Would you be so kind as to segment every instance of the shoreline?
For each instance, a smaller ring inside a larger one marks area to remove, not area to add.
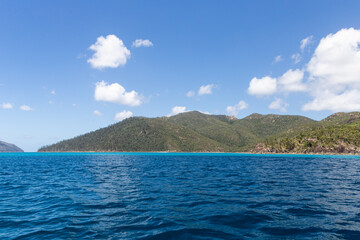
[[[360,153],[305,153],[296,153],[292,152],[286,153],[262,152],[254,153],[256,152],[190,152],[168,151],[39,151],[35,152],[0,152],[0,154],[23,154],[30,153],[34,154],[38,153],[40,154],[45,153],[70,153],[68,154],[75,153],[95,153],[102,154],[100,153],[111,154],[111,153],[118,154],[145,154],[143,155],[150,154],[204,154],[235,154],[258,155],[305,155],[313,156],[311,155],[322,156],[360,156]]]

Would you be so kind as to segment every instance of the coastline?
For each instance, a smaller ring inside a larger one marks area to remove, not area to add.
[[[313,156],[355,156],[360,157],[360,153],[296,153],[292,152],[286,153],[262,152],[257,152],[259,153],[253,152],[190,152],[168,151],[145,151],[147,152],[139,151],[120,151],[122,152],[116,151],[43,151],[39,152],[4,152],[0,153],[0,155],[5,154],[88,154],[92,153],[97,154],[115,154],[122,155],[120,154],[129,155],[145,155],[150,154],[152,155],[157,154],[164,155],[168,154],[179,155],[204,155],[208,154],[215,155],[222,155],[220,154],[229,155],[242,155],[263,156],[267,155],[272,156]]]

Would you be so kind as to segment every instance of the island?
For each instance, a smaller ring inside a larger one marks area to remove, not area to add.
[[[71,152],[84,151],[107,152],[155,152],[159,151],[182,152],[242,152],[265,153],[342,153],[355,154],[360,153],[360,112],[342,113],[336,113],[320,121],[316,121],[303,116],[293,115],[278,115],[272,114],[264,115],[255,113],[241,119],[231,116],[206,114],[196,111],[191,111],[168,117],[149,118],[143,117],[132,117],[107,127],[47,146],[40,148],[39,152]]]
[[[0,152],[25,152],[22,149],[13,144],[8,143],[3,141],[0,141]]]

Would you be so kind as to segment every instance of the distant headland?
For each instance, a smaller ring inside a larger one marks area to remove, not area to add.
[[[25,152],[22,149],[13,144],[8,143],[3,141],[0,141],[0,152]]]

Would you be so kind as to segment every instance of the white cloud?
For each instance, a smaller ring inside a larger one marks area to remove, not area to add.
[[[248,108],[248,104],[244,101],[240,100],[242,101],[240,101],[236,104],[233,106],[228,106],[226,109],[226,110],[228,114],[236,116],[240,111],[245,109]]]
[[[291,69],[286,72],[278,79],[278,83],[281,87],[281,90],[287,92],[291,92],[304,91],[306,90],[306,86],[302,81],[304,77],[304,71],[299,69],[293,70]]]
[[[274,63],[276,63],[282,61],[283,61],[282,56],[280,55],[276,56],[274,59]]]
[[[53,95],[57,94],[56,93],[55,90],[52,90],[50,93]]]
[[[289,70],[277,79],[268,77],[269,76],[260,79],[254,78],[250,81],[250,85],[248,90],[249,94],[260,96],[269,95],[277,93],[284,93],[300,91],[307,91],[310,95],[312,99],[301,108],[305,111],[320,111],[327,110],[335,112],[340,111],[360,111],[360,29],[346,28],[322,38],[315,50],[311,59],[306,65],[304,69]],[[284,111],[288,105],[281,100],[277,99],[269,105],[269,108]],[[302,51],[313,41],[311,36],[302,40],[300,48]],[[292,56],[296,63],[302,59],[299,53]],[[304,76],[308,76],[306,80],[304,82]]]
[[[200,111],[199,109],[199,112],[207,115],[211,115],[211,113],[207,111]]]
[[[132,46],[137,48],[138,47],[149,47],[153,46],[153,43],[148,39],[137,39],[133,42]]]
[[[284,93],[293,92],[306,91],[306,85],[303,81],[304,75],[304,70],[295,69],[295,70],[290,69],[278,78],[272,78],[268,76],[259,79],[255,77],[251,80],[249,85],[248,92],[251,95],[261,96],[270,95],[283,92]]]
[[[130,111],[128,111],[124,110],[124,111],[116,113],[116,116],[115,114],[114,120],[119,121],[121,121],[127,118],[129,118],[133,116],[133,113]]]
[[[187,97],[194,97],[195,96],[195,92],[193,91],[188,91],[186,94]]]
[[[96,43],[90,46],[89,49],[95,51],[94,55],[86,62],[90,63],[93,68],[100,69],[107,68],[107,67],[111,68],[115,68],[121,65],[125,65],[129,57],[130,59],[130,52],[123,43],[123,41],[118,38],[114,35],[108,35],[105,37],[101,36],[97,38]]]
[[[251,80],[249,85],[248,92],[251,95],[262,96],[274,94],[277,90],[277,82],[276,78],[272,78],[268,76],[266,76],[264,77],[259,79],[255,77]]]
[[[343,111],[347,112],[354,111],[360,111],[360,89],[354,89],[352,90],[348,90],[340,94],[336,94],[329,92],[325,92],[316,96],[314,100],[304,105],[302,108],[305,112],[310,110],[314,111],[329,110],[335,112]]]
[[[176,115],[180,113],[186,112],[186,110],[187,112],[186,107],[182,106],[175,106],[174,108],[173,106],[171,113],[167,116],[171,116]]]
[[[212,91],[215,86],[214,84],[210,84],[206,85],[203,85],[199,88],[198,93],[198,95],[203,95],[212,94]]]
[[[3,103],[1,106],[1,108],[6,109],[12,109],[13,107],[14,106],[10,103]]]
[[[138,95],[138,93],[137,92],[133,90],[129,92],[126,92],[125,88],[119,84],[117,83],[109,84],[104,81],[101,81],[96,83],[95,93],[95,97],[94,95],[96,101],[103,101],[115,103],[123,105],[134,106],[139,106],[142,102],[142,97]]]
[[[343,29],[334,34],[330,34],[322,39],[316,49],[307,67],[310,77],[309,76],[310,93],[313,97],[313,100],[303,106],[303,110],[313,110],[318,111],[322,110],[339,111],[360,111],[360,31],[353,28]]]
[[[300,47],[301,51],[305,51],[303,50],[312,42],[313,36],[310,36],[306,37],[307,38],[301,40],[300,45]]]
[[[298,52],[297,54],[293,54],[291,57],[294,61],[295,64],[299,63],[301,60],[301,56]]]
[[[93,114],[97,116],[102,116],[103,115],[100,111],[96,110],[95,111],[94,109]]]
[[[27,105],[23,105],[19,107],[21,108],[20,109],[24,111],[33,111],[34,109]]]
[[[306,37],[307,38],[301,40],[300,45],[301,52],[304,52],[305,48],[311,43],[312,43],[313,36],[310,36]],[[302,59],[302,57],[300,53],[296,53],[291,56],[292,60],[293,58],[294,64],[298,64]]]
[[[268,105],[269,109],[281,110],[280,111],[282,112],[286,112],[286,108],[287,108],[289,104],[286,103],[281,99],[278,98],[276,99],[272,102],[271,102],[269,106]]]

